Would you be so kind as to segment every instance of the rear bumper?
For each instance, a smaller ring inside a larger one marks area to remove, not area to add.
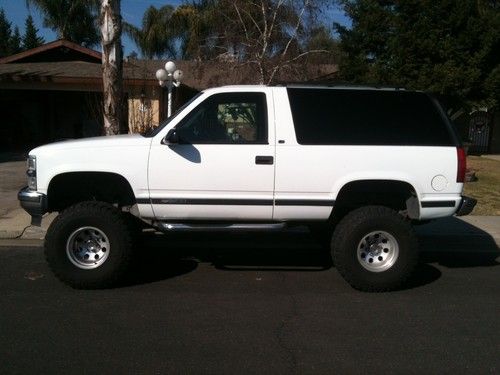
[[[37,218],[38,219],[47,212],[47,195],[31,190],[26,186],[18,192],[18,199],[22,208],[31,215],[33,219]]]
[[[456,213],[457,216],[462,216],[470,214],[474,208],[477,203],[476,199],[464,196],[463,195],[461,201],[459,204]]]

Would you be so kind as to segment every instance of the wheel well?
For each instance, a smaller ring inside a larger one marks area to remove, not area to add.
[[[408,211],[410,217],[419,217],[418,206],[411,203],[416,197],[416,192],[412,185],[405,182],[393,180],[361,180],[351,182],[344,185],[338,194],[335,202],[335,206],[332,214],[338,215],[342,215],[359,207],[371,205],[379,205],[388,207],[398,211]]]
[[[135,204],[135,196],[129,183],[123,176],[114,173],[100,172],[71,172],[55,176],[50,182],[48,189],[48,205],[49,211],[59,211],[69,206],[79,202],[92,200],[101,201],[122,206],[126,206]]]

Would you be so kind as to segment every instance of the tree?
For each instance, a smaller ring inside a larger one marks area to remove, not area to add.
[[[257,82],[263,84],[270,84],[276,79],[282,70],[295,64],[304,62],[304,58],[315,53],[324,53],[326,50],[312,50],[307,48],[306,40],[311,30],[317,27],[316,17],[319,11],[326,6],[326,2],[319,0],[218,0],[217,5],[218,18],[217,27],[217,46],[225,48],[225,53],[231,54],[243,64],[249,64],[255,67],[257,72]]]
[[[11,36],[12,32],[11,27],[11,23],[7,19],[4,10],[0,7],[0,57],[6,56],[11,54]]]
[[[21,40],[19,29],[16,25],[12,33],[12,25],[6,18],[4,10],[0,8],[0,57],[7,56],[17,53],[22,51]]]
[[[166,5],[158,9],[151,5],[145,12],[143,16],[141,29],[129,23],[124,23],[124,31],[135,43],[143,56],[149,58],[175,57],[176,53],[174,43],[174,36],[173,29],[171,25],[174,8],[170,5]]]
[[[121,34],[122,30],[120,10],[120,0],[102,0],[100,10],[100,15],[99,20],[101,32],[102,46],[103,91],[104,109],[104,131],[107,136],[120,133],[120,125],[122,121],[123,84],[122,81],[122,67],[123,61],[122,57]]]
[[[38,36],[38,30],[35,26],[32,16],[29,14],[25,21],[25,31],[24,35],[22,39],[22,45],[25,50],[35,48],[45,43],[44,39]]]
[[[22,51],[21,40],[21,36],[19,30],[20,29],[16,26],[14,29],[14,31],[11,36],[10,41],[10,53],[13,54],[18,53]]]
[[[222,5],[216,0],[202,0],[178,6],[172,15],[172,21],[171,26],[174,30],[173,34],[178,46],[177,57],[184,59],[188,59],[203,60],[212,59],[225,50],[223,40],[219,32],[221,27],[217,26],[220,22],[218,11]]]
[[[461,1],[449,0],[409,0],[405,1],[387,0],[341,0],[343,7],[352,20],[352,29],[336,25],[337,30],[340,34],[344,56],[340,68],[341,77],[345,80],[358,83],[370,83],[399,86],[429,91],[440,95],[454,108],[477,106],[491,107],[500,104],[499,90],[500,84],[500,60],[497,55],[500,48],[500,5],[492,0],[465,0]]]
[[[97,0],[26,0],[28,7],[33,6],[40,11],[43,16],[43,25],[55,31],[59,39],[66,39],[87,47],[95,46],[99,41],[99,34],[96,20]]]
[[[200,1],[181,5],[175,8],[169,5],[158,8],[151,6],[145,11],[140,28],[128,23],[124,23],[124,32],[129,35],[138,47],[142,55],[148,58],[154,58],[205,59],[213,57],[214,46],[209,37],[216,31],[214,26],[217,22],[214,12],[216,0],[202,0]]]
[[[340,46],[338,41],[332,35],[331,31],[324,25],[319,25],[318,27],[312,28],[306,40],[306,50],[316,50],[325,51],[325,53],[312,55],[308,59],[309,62],[320,63],[327,63],[336,64],[340,59]]]

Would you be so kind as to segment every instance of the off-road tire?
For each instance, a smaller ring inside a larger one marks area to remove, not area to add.
[[[52,271],[58,279],[74,288],[81,289],[94,289],[111,287],[116,285],[122,280],[130,266],[132,259],[132,240],[130,222],[118,209],[108,203],[93,201],[77,203],[63,211],[54,219],[48,230],[45,238],[44,251],[46,259]],[[97,228],[105,234],[109,240],[109,253],[105,261],[97,268],[89,269],[81,269],[71,262],[66,251],[66,246],[69,238],[74,231],[87,226]]]
[[[416,236],[409,221],[392,209],[381,206],[366,206],[354,210],[345,216],[337,226],[332,237],[331,248],[333,261],[337,269],[345,280],[355,289],[368,292],[382,292],[400,289],[413,271],[418,261],[418,245]],[[380,272],[374,272],[366,269],[358,259],[358,246],[368,233],[383,231],[393,236],[397,243],[399,253],[394,263],[387,269]]]

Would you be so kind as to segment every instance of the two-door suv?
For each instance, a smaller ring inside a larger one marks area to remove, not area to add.
[[[470,213],[476,201],[462,196],[466,160],[464,151],[452,125],[438,102],[426,93],[384,88],[357,87],[261,86],[229,86],[202,91],[150,134],[135,134],[64,141],[36,148],[28,154],[28,186],[19,192],[19,201],[37,224],[46,212],[59,212],[46,234],[45,254],[50,266],[59,279],[76,288],[112,287],[126,274],[132,262],[134,233],[139,226],[133,224],[137,218],[161,231],[188,230],[261,230],[283,228],[293,225],[306,225],[328,239],[335,267],[354,288],[367,291],[384,291],[399,288],[411,273],[417,263],[418,247],[411,223],[443,217]]]

